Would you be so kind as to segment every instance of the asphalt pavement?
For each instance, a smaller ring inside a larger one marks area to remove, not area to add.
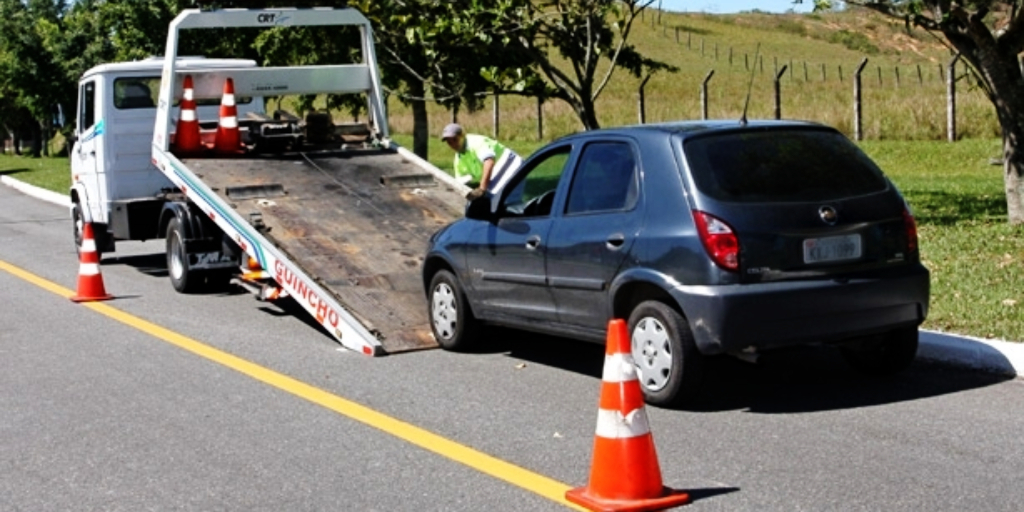
[[[0,269],[0,510],[564,510],[565,506],[232,369]],[[903,374],[885,380],[859,376],[828,349],[802,349],[769,354],[757,366],[726,358],[713,361],[703,402],[689,411],[648,408],[665,483],[691,491],[694,510],[1021,510],[1024,506],[1024,444],[1018,440],[1024,419],[1024,381],[999,373],[978,372],[922,361]],[[490,342],[472,355],[433,350],[372,359],[343,350],[295,308],[258,302],[231,289],[195,297],[176,294],[167,281],[162,241],[124,243],[102,261],[106,289],[118,298],[103,304],[247,361],[569,486],[585,483],[589,469],[603,352],[602,347],[515,331],[492,329]],[[78,269],[67,210],[0,186],[0,260],[67,289],[74,289]]]

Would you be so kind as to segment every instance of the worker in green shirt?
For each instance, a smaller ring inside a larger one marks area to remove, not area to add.
[[[486,190],[497,196],[502,187],[504,187],[522,163],[521,157],[513,151],[495,140],[481,135],[465,133],[459,124],[452,123],[444,127],[441,137],[455,152],[454,161],[455,175],[457,179],[466,180],[477,187],[466,196],[471,200],[482,196]]]

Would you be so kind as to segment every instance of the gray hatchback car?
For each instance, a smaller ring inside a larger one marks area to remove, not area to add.
[[[465,217],[443,228],[432,236],[422,270],[434,336],[443,347],[457,351],[471,346],[489,323],[603,343],[608,319],[628,319],[634,360],[649,404],[678,405],[697,396],[706,356],[730,353],[745,356],[776,347],[812,343],[836,344],[852,367],[874,375],[901,371],[914,360],[920,323],[926,318],[929,300],[929,272],[920,262],[915,221],[901,194],[872,161],[836,129],[810,123],[769,121],[673,122],[590,131],[553,141],[530,157],[493,202],[487,196],[468,203]]]

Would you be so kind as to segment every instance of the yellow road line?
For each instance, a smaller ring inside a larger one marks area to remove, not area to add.
[[[497,458],[367,407],[197,341],[112,307],[103,302],[88,302],[81,304],[96,312],[211,361],[246,375],[254,379],[336,412],[429,451],[573,509],[581,511],[587,510],[565,500],[564,494],[571,487],[558,481]],[[73,291],[0,260],[0,269],[39,287],[66,298],[76,295]]]

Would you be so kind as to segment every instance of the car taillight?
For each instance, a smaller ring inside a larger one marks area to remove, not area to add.
[[[903,211],[903,217],[906,235],[907,237],[907,250],[912,253],[917,251],[918,247],[918,237],[915,219],[906,206]]]
[[[737,237],[731,227],[723,221],[709,214],[694,209],[693,213],[700,238],[706,250],[716,264],[727,270],[734,271],[738,270],[739,264],[739,245]]]

